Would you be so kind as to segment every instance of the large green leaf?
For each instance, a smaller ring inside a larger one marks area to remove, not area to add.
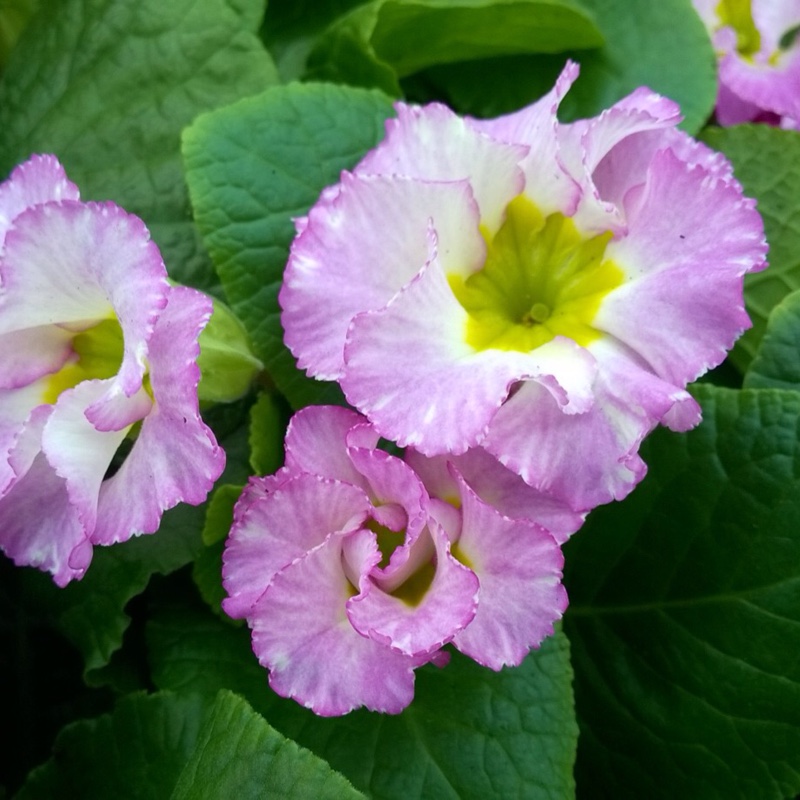
[[[342,402],[339,386],[311,381],[296,369],[294,360],[283,344],[277,296],[294,231],[292,218],[306,213],[324,187],[337,181],[341,170],[351,167],[382,137],[384,120],[393,112],[388,98],[378,92],[325,85],[292,85],[276,88],[201,117],[184,133],[184,152],[189,188],[197,222],[218,271],[230,303],[248,330],[256,353],[293,406],[298,407],[314,402]]]
[[[743,372],[751,361],[765,332],[767,320],[773,308],[794,290],[800,289],[800,134],[763,125],[745,125],[725,129],[709,128],[702,137],[713,147],[722,151],[733,163],[736,176],[743,185],[746,194],[756,198],[764,222],[769,248],[769,267],[766,271],[748,276],[745,282],[746,304],[754,326],[739,340],[730,357]]]
[[[147,629],[155,685],[184,690],[202,690],[213,693],[224,686],[240,693],[280,731],[318,754],[372,797],[398,800],[519,797],[564,800],[573,794],[572,770],[576,736],[570,685],[572,676],[567,643],[562,634],[547,640],[540,651],[532,653],[520,667],[494,673],[457,654],[443,670],[429,665],[417,672],[416,699],[401,715],[391,716],[359,711],[338,719],[321,719],[292,701],[279,698],[268,689],[266,671],[259,666],[249,646],[249,631],[228,626],[210,615],[173,611],[161,614]]]
[[[74,800],[106,800],[113,797],[134,800],[160,800],[171,797],[180,800],[218,800],[235,796],[238,800],[258,800],[266,796],[298,800],[345,799],[363,797],[321,760],[280,735],[241,698],[229,692],[220,692],[214,700],[197,694],[180,695],[164,692],[149,696],[139,693],[124,697],[111,714],[67,726],[56,739],[54,758],[33,772],[17,797],[21,800],[51,800],[58,797]]]
[[[577,774],[579,797],[668,799],[784,798],[800,792],[800,417],[800,393],[774,390],[731,390],[705,385],[695,388],[706,417],[700,427],[684,436],[659,430],[642,447],[650,474],[627,500],[595,510],[566,547],[566,583],[572,600],[564,624],[572,645],[576,701],[581,729]]]
[[[0,92],[0,175],[34,152],[55,152],[86,199],[111,199],[144,219],[160,249],[173,279],[211,289],[218,283],[191,221],[179,150],[180,131],[199,113],[261,90],[277,80],[273,63],[256,35],[263,9],[263,0],[136,0],[67,0],[46,4],[26,28],[11,57]]]
[[[711,114],[716,95],[715,60],[707,34],[689,0],[661,0],[649,3],[626,0],[581,0],[581,5],[592,14],[605,41],[602,47],[584,50],[571,50],[560,55],[511,56],[435,67],[427,71],[412,88],[418,93],[442,96],[460,111],[487,117],[505,113],[528,104],[549,90],[568,56],[581,64],[581,76],[563,102],[561,115],[564,120],[595,115],[641,85],[645,85],[679,102],[685,117],[682,128],[695,133]]]
[[[554,53],[577,48],[597,47],[604,41],[592,19],[572,0],[375,0],[338,19],[321,38],[308,59],[308,77],[379,88],[395,96],[401,94],[398,79],[430,66],[494,56],[524,53]]]
[[[287,800],[354,800],[365,797],[320,759],[279,734],[241,698],[227,691],[220,691],[200,733],[192,756],[183,771],[172,795],[172,800],[220,800],[225,797],[240,800],[259,800],[267,796]]]
[[[90,720],[73,723],[65,727],[56,739],[53,758],[32,773],[24,787],[17,796],[18,800],[52,800],[57,797],[75,800],[107,800],[112,797],[130,800],[162,800],[169,797],[181,772],[195,749],[211,701],[199,695],[177,695],[165,692],[150,696],[138,692],[124,697],[112,713]]]
[[[765,333],[755,357],[749,367],[744,379],[744,387],[749,388],[772,388],[800,390],[800,291],[795,291],[787,297],[772,310],[768,320]]]

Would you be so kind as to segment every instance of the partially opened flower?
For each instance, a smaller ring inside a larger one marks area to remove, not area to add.
[[[458,454],[480,445],[530,484],[584,510],[627,494],[646,471],[637,451],[642,438],[659,422],[681,431],[697,424],[701,411],[684,387],[722,359],[749,322],[742,300],[743,274],[764,267],[766,246],[760,217],[733,177],[727,160],[675,129],[680,117],[676,104],[642,88],[594,119],[560,126],[555,115],[560,101],[578,73],[570,63],[550,93],[528,108],[496,120],[462,119],[443,106],[397,106],[398,118],[387,123],[387,138],[336,185],[326,190],[306,218],[300,219],[280,295],[286,342],[301,366],[317,378],[339,380],[350,403],[367,416],[382,436],[428,455]]]
[[[726,126],[751,121],[762,121],[794,128],[800,123],[800,45],[797,35],[800,24],[800,0],[692,0],[709,32],[719,60],[718,72],[719,84],[715,115],[719,123]]]
[[[360,706],[397,714],[413,699],[414,669],[427,662],[445,663],[442,647],[448,642],[477,661],[494,669],[516,664],[549,633],[567,605],[561,581],[562,553],[552,535],[533,521],[505,516],[482,499],[455,466],[437,462],[425,465],[432,484],[431,492],[408,463],[377,448],[378,433],[361,415],[340,407],[308,407],[294,415],[286,436],[286,466],[274,476],[252,479],[236,505],[233,524],[223,557],[223,582],[228,595],[222,606],[231,617],[248,619],[258,660],[270,670],[270,685],[281,695],[291,697],[321,715],[340,715]],[[515,476],[496,478],[503,470],[499,464],[484,471],[479,489],[484,494],[494,492],[507,509],[537,510],[537,497]],[[543,499],[543,512],[565,536],[579,525],[581,519]]]
[[[198,414],[198,337],[211,313],[211,300],[197,291],[168,284],[163,262],[142,221],[111,203],[84,203],[54,156],[33,156],[0,186],[0,548],[18,564],[35,566],[51,572],[59,586],[83,575],[91,560],[93,545],[107,545],[158,529],[163,511],[180,502],[201,503],[224,466],[224,454]],[[124,447],[133,434],[138,434],[123,460]]]

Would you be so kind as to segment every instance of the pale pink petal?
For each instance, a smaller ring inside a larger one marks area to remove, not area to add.
[[[499,140],[527,146],[529,151],[521,163],[525,176],[524,194],[531,199],[544,214],[560,212],[570,216],[574,213],[580,197],[580,187],[563,166],[557,132],[559,127],[556,114],[561,101],[578,76],[579,68],[574,62],[568,61],[552,89],[538,101],[518,111],[494,119],[470,121],[473,126]]]
[[[47,202],[65,200],[78,200],[80,196],[78,188],[67,179],[65,171],[54,155],[35,155],[14,169],[8,179],[0,184],[0,253],[4,238],[14,219],[27,208]]]
[[[565,415],[545,389],[531,381],[525,382],[516,394],[507,401],[495,416],[484,444],[503,464],[520,475],[527,483],[543,492],[551,493],[579,512],[627,495],[644,475],[646,468],[636,452],[639,442],[655,426],[655,421],[629,409],[627,402],[612,395],[606,396],[605,387],[599,375],[594,408],[582,414]]]
[[[529,484],[562,500],[578,511],[588,510],[597,505],[626,496],[644,475],[646,467],[638,455],[638,448],[643,438],[660,422],[669,422],[683,430],[696,425],[700,418],[700,408],[686,391],[661,379],[633,354],[609,340],[601,340],[589,346],[599,365],[595,389],[595,406],[584,414],[564,415],[539,387],[529,381],[503,406],[494,419],[484,446]]]
[[[720,126],[727,127],[754,121],[765,111],[758,105],[745,100],[735,93],[725,83],[719,83],[715,107],[716,120]]]
[[[346,449],[347,436],[351,429],[364,423],[366,418],[349,409],[336,406],[308,406],[295,413],[289,423],[285,437],[286,463],[287,473],[293,475],[303,472],[340,480],[365,488],[365,480],[351,462]]]
[[[361,706],[387,713],[398,713],[411,702],[413,695],[415,661],[358,633],[349,622],[345,609],[346,602],[352,593],[352,585],[342,570],[342,537],[332,533],[325,541],[278,573],[251,612],[248,619],[253,631],[253,648],[261,664],[270,670],[270,686],[280,695],[294,699],[321,716],[341,715]],[[359,572],[366,572],[373,564],[367,561]],[[372,561],[379,556],[373,552]]]
[[[86,417],[85,410],[106,393],[108,381],[91,380],[83,382],[73,388],[62,392],[49,417],[42,433],[42,449],[53,469],[64,482],[70,502],[78,516],[83,529],[91,536],[96,524],[98,496],[101,484],[113,457],[126,435],[126,430],[107,432],[97,431]]]
[[[265,479],[253,478],[235,507],[233,524],[223,555],[223,584],[228,594],[222,605],[226,613],[235,618],[245,617],[278,571],[321,543],[332,532],[352,530],[361,524],[369,512],[370,503],[363,491],[352,485],[304,473],[288,481],[283,487],[268,494],[258,492]]]
[[[571,399],[550,372],[552,347],[560,348],[563,344],[551,342],[531,353],[489,349],[478,352],[465,342],[467,313],[455,298],[435,257],[387,307],[379,311],[361,314],[353,321],[345,351],[347,369],[341,384],[349,402],[367,416],[381,434],[403,446],[413,446],[426,454],[459,453],[479,443],[492,417],[506,397],[512,384],[522,378],[539,377],[568,405]],[[592,368],[590,357],[581,371],[580,356],[564,370],[571,387],[587,387],[587,376]]]
[[[480,446],[458,456],[447,455],[429,458],[410,448],[405,451],[405,459],[420,477],[429,493],[450,503],[461,503],[459,485],[453,472],[453,466],[479,498],[505,516],[530,520],[548,530],[558,542],[562,543],[583,524],[585,514],[575,512],[564,502],[547,493],[539,491],[525,483],[520,476],[504,466],[491,454]]]
[[[405,525],[408,529],[409,538],[414,539],[424,526],[427,512],[428,497],[420,480],[411,468],[400,459],[380,450],[357,447],[348,447],[348,455],[354,467],[367,483],[367,490],[373,503],[378,509],[383,506],[398,506],[404,510]]]
[[[732,170],[729,163],[722,154],[712,151],[676,129],[641,132],[622,141],[601,159],[591,174],[595,195],[612,209],[618,220],[624,220],[627,226],[627,214],[631,212],[631,197],[635,194],[629,190],[639,186],[647,180],[647,172],[656,153],[669,148],[685,163],[700,163],[721,177],[730,179]]]
[[[755,26],[759,30],[762,40],[762,45],[770,50],[777,48],[781,39],[786,32],[800,24],[800,0],[751,0],[751,11]]]
[[[796,118],[800,115],[800,47],[796,45],[789,50],[781,53],[778,63],[757,63],[742,57],[737,53],[729,53],[719,62],[719,81],[735,95],[747,102],[778,115],[785,115]],[[723,105],[720,122],[726,124],[728,116]]]
[[[124,357],[111,391],[121,391],[130,396],[140,389],[147,353],[147,343],[159,313],[166,303],[169,289],[165,269],[158,250],[141,220],[111,203],[83,203],[66,201],[34,207],[18,216],[7,236],[4,257],[0,265],[4,290],[0,298],[0,333],[50,324],[78,323],[85,326],[116,316],[124,334]]]
[[[0,334],[0,389],[14,389],[25,386],[45,375],[56,372],[63,366],[73,353],[71,345],[72,334],[64,329],[54,325],[48,325],[8,333]]]
[[[440,648],[470,623],[475,615],[477,605],[478,581],[474,573],[451,557],[449,540],[439,525],[431,521],[426,535],[432,537],[435,550],[434,561],[435,571],[432,581],[422,596],[411,601],[398,596],[396,588],[393,594],[383,591],[379,580],[371,580],[368,575],[362,575],[358,595],[347,601],[347,613],[354,629],[392,649],[411,656],[425,656]],[[417,540],[417,547],[423,548],[425,543],[421,538]]]
[[[51,572],[57,585],[64,586],[72,580],[81,578],[91,562],[92,550],[86,531],[80,521],[77,510],[71,503],[65,483],[47,462],[45,455],[39,452],[22,478],[15,483],[12,490],[0,498],[0,547],[18,566],[32,566]]]
[[[479,663],[495,670],[520,664],[532,647],[537,647],[545,637],[553,633],[553,623],[561,617],[567,605],[567,594],[561,582],[563,559],[560,549],[551,535],[540,527],[526,520],[513,520],[501,515],[489,505],[481,501],[462,480],[463,530],[457,545],[457,553],[477,576],[480,584],[477,613],[467,628],[456,635],[452,644]]]
[[[355,176],[344,173],[338,194],[330,203],[320,203],[311,210],[306,228],[293,244],[279,299],[286,344],[297,358],[299,367],[322,379],[340,379],[343,367],[343,351],[347,329],[353,317],[360,312],[381,308],[417,273],[429,257],[428,228],[432,221],[436,225],[447,270],[466,275],[480,267],[485,256],[485,245],[479,233],[480,220],[469,184],[465,181],[447,184],[371,176]]]
[[[742,275],[764,267],[766,250],[762,221],[751,200],[742,197],[737,188],[720,181],[709,186],[704,168],[684,165],[670,150],[655,155],[646,185],[631,206],[628,237],[610,242],[605,253],[630,279],[605,297],[592,324],[616,337],[639,354],[664,380],[682,386],[721,362],[737,337],[750,325],[742,300]]]
[[[625,231],[626,221],[621,204],[626,191],[633,185],[644,180],[646,163],[652,155],[654,144],[659,141],[652,133],[674,128],[681,118],[680,109],[676,103],[651,91],[645,87],[641,87],[596,117],[563,126],[560,131],[562,157],[573,176],[584,187],[581,202],[573,218],[580,229],[587,233],[601,233],[609,230],[620,232]],[[622,148],[618,159],[613,158],[614,150]],[[618,160],[624,165],[622,170],[616,170]],[[603,167],[602,162],[609,157],[611,162]]]
[[[0,418],[0,494],[4,493],[11,481],[26,472],[40,448],[42,427],[53,407],[40,405],[40,399],[43,389],[40,381],[15,390],[0,390],[0,407],[2,411]],[[24,457],[16,455],[17,463],[12,467],[10,455],[21,447],[29,454]]]
[[[459,117],[453,111],[438,103],[417,107],[396,103],[397,118],[387,120],[385,139],[356,166],[356,173],[417,178],[427,182],[449,182],[469,180],[480,212],[480,219],[492,234],[500,226],[505,207],[511,199],[522,191],[525,179],[519,165],[529,152],[529,142],[521,139],[500,141],[481,132],[479,123]]]
[[[175,287],[170,289],[168,305],[160,314],[150,342],[149,363],[149,378],[154,402],[142,425],[134,446],[117,472],[103,483],[100,492],[97,527],[92,536],[94,542],[106,544],[124,540],[137,533],[150,533],[158,528],[163,511],[181,502],[196,504],[202,503],[224,467],[225,457],[213,434],[200,417],[197,396],[199,372],[196,362],[199,353],[198,336],[211,314],[211,300],[204,295],[186,287]],[[103,399],[92,407],[102,417]]]

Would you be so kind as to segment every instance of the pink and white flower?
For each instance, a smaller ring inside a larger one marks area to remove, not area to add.
[[[323,194],[306,217],[299,219],[280,297],[286,342],[304,369],[317,378],[340,381],[349,402],[367,416],[382,436],[430,456],[462,453],[481,446],[533,486],[584,510],[626,495],[646,472],[638,453],[640,441],[659,422],[683,431],[700,421],[700,409],[684,387],[722,359],[749,322],[742,300],[743,274],[765,267],[766,242],[754,201],[744,197],[727,160],[676,129],[681,113],[675,103],[642,87],[597,117],[562,126],[556,119],[558,104],[578,74],[571,63],[544,98],[521,111],[493,120],[462,119],[440,104],[418,107],[399,104],[384,141]]]
[[[753,121],[766,122],[795,129],[800,123],[800,42],[797,35],[800,24],[800,0],[693,0],[696,9],[708,30],[718,57],[718,75],[719,85],[716,106],[717,121],[724,126]]]
[[[492,670],[518,663],[550,633],[566,607],[566,594],[561,583],[562,554],[554,537],[534,520],[503,515],[481,497],[493,496],[506,511],[540,516],[558,529],[562,540],[579,526],[582,518],[542,497],[486,454],[467,453],[458,464],[413,455],[413,464],[426,474],[424,480],[406,461],[377,449],[379,435],[365,418],[347,408],[311,406],[294,415],[286,435],[286,465],[274,476],[252,479],[238,501],[223,558],[223,583],[228,595],[222,606],[231,617],[246,618],[252,630],[253,648],[261,664],[269,670],[271,688],[325,716],[340,715],[360,706],[390,713],[400,712],[413,698],[414,668],[429,662],[445,664],[447,642]]]
[[[158,529],[163,511],[181,502],[201,503],[224,467],[224,454],[198,414],[198,336],[211,315],[211,299],[194,290],[169,285],[163,261],[143,222],[112,203],[80,202],[78,191],[54,156],[33,156],[0,185],[0,548],[17,563],[48,570],[60,586],[83,576],[91,560],[93,545],[107,545]],[[129,454],[119,463],[118,449],[138,430]]]

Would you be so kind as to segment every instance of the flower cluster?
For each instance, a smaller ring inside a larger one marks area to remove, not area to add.
[[[224,454],[198,413],[198,337],[212,312],[211,300],[193,289],[170,286],[161,257],[142,222],[112,203],[80,202],[78,190],[53,156],[36,156],[17,168],[0,187],[0,548],[17,563],[50,570],[59,586],[82,576],[91,562],[93,546],[110,544],[158,529],[163,511],[180,502],[201,503],[224,466]],[[124,459],[125,441],[136,435]]]
[[[562,125],[556,117],[559,103],[578,74],[569,63],[550,93],[526,109],[491,121],[461,118],[440,104],[418,107],[398,103],[384,140],[299,220],[280,296],[286,343],[312,377],[339,381],[353,410],[308,408],[294,416],[286,437],[286,466],[274,476],[252,480],[239,500],[224,557],[225,611],[251,625],[254,649],[276,691],[328,716],[360,706],[396,713],[412,699],[414,669],[427,662],[441,663],[446,642],[491,669],[518,663],[550,630],[565,608],[559,545],[579,526],[588,509],[628,494],[647,469],[638,454],[640,442],[659,422],[681,432],[697,424],[701,411],[685,386],[717,364],[749,323],[742,300],[743,275],[766,266],[762,221],[723,158],[678,130],[679,108],[643,87],[595,118]],[[381,436],[405,449],[402,459],[376,448]]]
[[[295,414],[286,435],[286,464],[275,476],[252,479],[239,500],[224,557],[223,582],[229,596],[222,605],[230,616],[246,618],[252,629],[255,654],[270,671],[270,684],[279,694],[295,698],[321,715],[341,715],[361,705],[396,714],[413,699],[413,669],[427,662],[443,663],[446,642],[493,670],[516,664],[549,633],[567,605],[561,581],[562,554],[554,536],[529,518],[545,518],[563,538],[580,526],[580,517],[536,492],[485,453],[475,451],[455,460],[431,460],[410,451],[404,460],[376,448],[380,436],[364,417],[344,408],[311,406]]]
[[[766,122],[796,129],[800,121],[800,43],[796,37],[800,26],[800,3],[793,0],[693,0],[694,5],[710,34],[719,60],[718,78],[719,86],[716,107],[717,121],[724,126],[753,121]]]

